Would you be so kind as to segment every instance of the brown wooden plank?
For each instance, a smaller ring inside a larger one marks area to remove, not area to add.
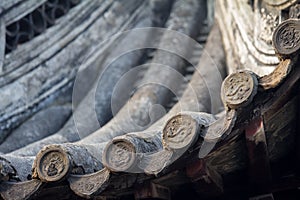
[[[224,191],[222,177],[212,168],[206,165],[205,161],[201,159],[187,165],[186,170],[187,175],[191,180],[193,183],[195,189],[201,196],[208,197],[213,197],[220,196],[223,192]]]
[[[248,153],[249,165],[248,163],[249,177],[248,176],[251,190],[260,193],[266,193],[270,192],[271,188],[271,177],[270,166],[269,162],[267,145],[262,116],[251,121],[245,130],[246,142]]]
[[[155,199],[170,200],[171,198],[170,190],[168,187],[157,184],[150,182],[137,186],[135,189],[135,194],[134,192],[135,199],[139,200],[142,199],[150,199],[148,198]]]

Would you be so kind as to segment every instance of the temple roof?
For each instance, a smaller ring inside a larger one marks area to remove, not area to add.
[[[0,108],[0,195],[2,199],[181,199],[298,199],[300,183],[299,174],[300,159],[299,116],[299,87],[300,71],[298,58],[300,46],[300,20],[293,10],[287,18],[280,18],[270,37],[272,41],[268,46],[257,46],[257,37],[251,38],[257,30],[241,20],[245,17],[238,14],[241,10],[226,12],[233,6],[248,4],[243,9],[256,5],[267,10],[273,6],[276,11],[299,8],[297,2],[278,1],[280,5],[268,1],[251,5],[243,1],[226,5],[220,1],[216,5],[216,20],[213,20],[212,2],[195,0],[115,1],[107,0],[87,1],[28,1],[17,0],[0,4],[0,45],[0,95],[3,99]],[[269,59],[270,63],[263,62]]]

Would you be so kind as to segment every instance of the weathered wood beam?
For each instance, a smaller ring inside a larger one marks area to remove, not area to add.
[[[265,194],[271,192],[271,185],[272,175],[271,175],[269,159],[267,143],[264,128],[263,117],[258,117],[249,122],[248,126],[245,129],[245,135],[249,162],[248,166],[249,176],[248,175],[249,184],[251,188],[251,192],[261,194]]]
[[[40,189],[32,195],[31,196],[29,199],[35,199],[52,200],[53,198],[58,199],[65,199],[80,200],[84,200],[84,198],[82,198],[73,193],[72,191],[66,183],[67,182],[63,182],[61,183],[51,184],[50,186],[46,184],[43,184],[41,188],[42,189]]]
[[[235,109],[229,109],[226,114],[227,116],[216,122],[214,129],[208,130],[203,140],[204,142],[196,145],[201,149],[206,143],[212,152],[208,151],[203,153],[199,152],[199,156],[204,158],[205,161],[211,166],[215,167],[217,172],[223,175],[231,171],[246,168],[247,157],[244,155],[247,155],[246,143],[240,142],[244,139],[241,136],[244,131],[245,127],[248,123],[243,121],[249,119],[249,108],[257,111],[257,107],[263,107],[262,113],[256,111],[252,117],[266,113],[272,105],[276,104],[279,101],[287,101],[286,97],[282,97],[282,92],[284,91],[288,92],[292,90],[300,76],[298,68],[295,68],[296,63],[294,61],[287,64],[296,70],[294,75],[291,73],[287,79],[283,78],[281,83],[274,87],[276,91],[267,89],[263,90],[259,89],[256,96],[254,96],[252,102],[247,102],[249,98],[247,97],[251,96],[251,90],[245,99],[242,95],[244,101],[240,102]],[[152,161],[157,161],[155,168],[160,162],[163,170],[167,164],[170,157],[161,162],[157,155]],[[275,100],[270,98],[269,91],[273,97],[278,95],[279,98]],[[218,143],[213,148],[209,147],[209,143],[214,143],[214,142]],[[162,153],[160,157],[164,157],[162,151],[156,154]],[[193,154],[191,152],[189,160],[191,160]],[[183,156],[181,161],[185,162]],[[212,124],[209,128],[213,127]],[[264,106],[262,106],[262,101]]]
[[[296,131],[297,123],[297,108],[299,100],[299,95],[295,92],[289,92],[285,92],[286,98],[282,100],[275,103],[263,116],[264,125],[267,143],[268,143],[268,149],[269,159],[274,162],[279,161],[283,157],[289,152],[291,153],[295,150],[297,133]]]
[[[244,156],[248,154],[244,147],[245,143],[240,135],[244,132],[244,128],[248,123],[251,120],[266,113],[270,110],[271,106],[279,102],[287,102],[288,100],[287,96],[281,94],[288,94],[295,89],[296,84],[300,77],[300,70],[296,66],[298,65],[297,56],[290,59],[281,61],[281,63],[277,67],[283,69],[283,73],[276,74],[283,77],[279,77],[276,83],[272,82],[271,76],[275,76],[272,73],[266,76],[259,78],[258,90],[256,95],[253,99],[252,103],[245,107],[242,106],[237,108],[237,118],[235,124],[239,125],[233,129],[231,134],[226,136],[220,137],[220,140],[213,151],[205,158],[206,162],[210,165],[215,167],[220,174],[226,174],[233,171],[246,168],[247,158]],[[248,98],[244,98],[245,97],[249,96],[249,91],[246,96],[241,96],[247,101]],[[290,69],[287,73],[286,69]],[[267,84],[269,86],[264,89]],[[271,159],[274,155],[270,155]]]
[[[224,192],[223,185],[222,177],[212,168],[206,165],[205,161],[201,159],[187,165],[186,170],[187,175],[191,180],[195,189],[199,195],[206,197],[215,197],[219,196]]]
[[[214,157],[215,160],[218,160],[220,163],[222,159],[228,157],[228,158],[241,157],[236,153],[238,152],[242,152],[247,153],[241,149],[240,146],[241,144],[238,143],[236,139],[238,138],[231,138],[234,139],[230,142],[227,138],[227,140],[218,144],[217,145],[214,151],[210,154],[208,158],[206,156],[205,160],[211,161],[209,157]],[[215,162],[209,162],[212,166],[218,167],[218,172],[221,168],[225,169],[225,166],[228,165],[230,166],[230,159],[225,162],[223,162],[223,165],[216,164]],[[290,88],[286,91],[290,90],[292,85],[296,84],[294,79],[291,86],[290,84],[291,83],[286,83],[289,87],[286,87],[282,86],[282,89],[286,88]],[[232,134],[235,135],[238,133],[236,131],[243,133],[240,131],[238,131],[237,127],[234,127]],[[231,166],[236,165],[241,169],[242,165],[239,166],[238,164],[242,164],[237,161],[231,164]],[[226,134],[221,134],[215,139],[220,138],[226,138]],[[217,152],[222,152],[223,158],[219,156]],[[284,110],[288,107],[293,110],[296,110],[291,107],[292,106],[285,106]],[[227,149],[231,149],[232,153],[230,153],[230,151],[225,150]],[[297,81],[299,77],[299,73],[296,77]],[[222,146],[224,147],[218,150],[218,146],[219,147]],[[212,134],[212,136],[216,136],[219,134]],[[208,138],[209,138],[209,134],[206,134]],[[288,103],[288,105],[290,104],[291,105],[293,103]],[[278,94],[282,92],[278,91]],[[267,97],[265,96],[261,96],[265,98]],[[263,99],[262,102],[266,102]],[[292,102],[296,102],[293,99]],[[243,114],[239,113],[237,113],[241,115]],[[255,102],[259,102],[261,101],[257,101]],[[220,171],[223,173],[221,169]],[[275,102],[271,103],[274,104],[274,103]],[[236,145],[233,144],[237,143],[236,144]]]
[[[212,166],[216,167],[218,172],[222,174],[226,174],[240,169],[245,169],[247,165],[247,149],[243,147],[247,146],[246,145],[244,140],[241,136],[244,131],[244,126],[248,125],[248,120],[253,118],[254,113],[249,112],[249,109],[258,111],[257,107],[261,108],[259,115],[264,115],[269,109],[272,105],[280,101],[283,102],[289,102],[285,95],[284,97],[282,94],[290,92],[300,76],[299,70],[295,68],[297,70],[290,74],[290,77],[278,88],[277,86],[276,92],[272,91],[270,95],[263,95],[259,94],[257,98],[261,97],[259,100],[255,99],[251,106],[242,112],[238,111],[238,116],[235,124],[239,124],[240,126],[234,127],[230,135],[219,136],[220,140],[216,145],[213,151],[209,155],[205,157],[206,162]],[[268,132],[269,138],[273,138],[276,140],[270,139],[268,141],[268,146],[272,147],[273,146],[280,143],[281,139]],[[271,151],[269,155],[272,160],[277,157],[275,151]],[[280,158],[283,155],[284,155],[282,151]],[[280,108],[285,109],[289,107]],[[258,104],[254,103],[258,101]],[[267,126],[268,124],[267,120],[266,122]],[[290,129],[284,129],[286,131]],[[264,102],[263,105],[260,103]],[[277,116],[281,117],[282,115]]]
[[[300,131],[300,125],[299,127],[300,121],[300,106],[298,103],[297,105],[297,109],[296,124],[298,125],[296,131],[296,145],[297,159],[296,163],[297,167],[297,171],[296,173],[297,177],[300,177],[300,133],[299,135]],[[299,103],[299,99],[298,97],[298,101]]]
[[[300,77],[300,70],[296,67],[299,63],[297,54],[294,54],[289,57],[282,60],[274,71],[268,75],[261,77],[257,77],[246,71],[243,72],[245,76],[244,80],[238,78],[233,79],[231,84],[229,77],[224,81],[222,90],[224,103],[229,109],[227,110],[236,110],[236,117],[235,124],[239,126],[234,126],[230,135],[219,136],[220,139],[214,149],[209,155],[205,157],[205,161],[211,166],[214,166],[221,175],[240,169],[245,169],[247,164],[247,149],[244,148],[246,145],[241,136],[249,122],[259,116],[268,115],[268,111],[276,104],[280,103],[282,105],[289,101],[290,96],[296,85]],[[236,74],[229,75],[233,77],[242,72],[237,72]],[[255,79],[258,79],[258,86],[255,86],[256,82]],[[281,37],[280,33],[273,38]],[[274,144],[280,141],[275,139]],[[275,155],[269,154],[270,158],[271,158]],[[247,91],[242,88],[247,87]],[[275,136],[270,135],[270,139]],[[240,91],[237,89],[242,89],[244,90]],[[232,93],[231,91],[237,91]],[[281,109],[286,109],[286,107]]]
[[[116,174],[113,174],[110,179],[110,183],[105,189],[102,193],[98,194],[101,196],[110,196],[121,197],[125,195],[132,194],[134,194],[134,187],[141,184],[142,183],[150,180],[152,178],[149,176],[144,175],[146,174],[128,173],[120,173]]]
[[[175,191],[171,193],[173,194],[171,195],[176,194],[176,189],[182,185],[187,184],[191,182],[189,177],[187,176],[186,172],[186,168],[182,168],[184,169],[179,169],[171,171],[172,172],[167,173],[162,176],[156,177],[155,178],[151,180],[151,182],[164,186],[168,187],[173,191]]]
[[[168,187],[157,184],[150,182],[146,183],[145,183],[136,187],[135,190],[134,196],[136,200],[145,199],[155,199],[170,200],[171,198],[171,191]]]

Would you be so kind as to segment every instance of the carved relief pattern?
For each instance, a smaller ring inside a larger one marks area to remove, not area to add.
[[[84,179],[84,181],[80,182],[77,187],[77,190],[81,192],[83,194],[91,194],[97,190],[98,188],[97,186],[101,185],[102,182],[104,182],[104,180],[102,180],[100,176],[96,176],[98,177],[89,177],[89,179]]]
[[[289,14],[290,18],[295,18],[299,19],[300,17],[300,4],[296,4],[296,5],[291,7],[290,10]]]
[[[110,145],[110,148],[108,154],[108,161],[110,166],[114,168],[121,169],[122,169],[128,165],[133,158],[134,151],[133,147],[125,142],[117,142],[117,143]]]
[[[253,95],[256,93],[257,82],[255,82],[254,76],[244,70],[243,72],[239,72],[229,75],[224,81],[222,87],[222,94],[223,100],[228,106],[232,108],[236,108],[245,105],[252,100]]]
[[[29,197],[35,193],[40,187],[42,184],[43,183],[39,180],[33,179],[33,180],[22,182],[11,184],[13,183],[7,182],[2,182],[0,186],[1,196],[3,199],[17,200],[18,199],[29,199]]]
[[[145,166],[144,169],[145,173],[148,174],[153,174],[157,175],[159,173],[167,166],[175,160],[172,159],[173,153],[173,151],[165,150],[166,149],[162,150],[149,156],[148,155],[148,159],[143,159],[142,162],[143,162],[142,165]]]
[[[259,35],[259,39],[263,41],[268,45],[272,45],[272,36],[275,29],[278,26],[279,22],[279,16],[276,15],[270,12],[268,13],[265,8],[261,8],[260,12],[261,14],[260,22],[257,26],[261,27]]]
[[[284,55],[288,55],[294,53],[299,50],[300,46],[300,20],[298,19],[290,19],[281,23],[275,31],[274,34],[273,38],[274,42],[274,45],[278,53]]]
[[[46,159],[44,159],[42,165],[44,166],[44,170],[48,176],[54,176],[61,173],[64,169],[64,164],[62,159],[60,155],[56,152],[51,152],[53,153],[49,153]]]
[[[282,32],[280,36],[280,45],[285,48],[287,49],[291,49],[296,47],[297,43],[299,42],[300,36],[299,32],[294,29],[296,28],[292,27],[286,27]]]
[[[194,137],[195,133],[197,130],[197,122],[193,119],[190,117],[186,115],[177,115],[168,121],[163,131],[164,142],[165,142],[168,147],[173,148],[180,148],[184,147],[190,143]]]
[[[289,7],[297,2],[297,0],[263,0],[264,2],[264,3],[268,4],[273,7],[277,7],[279,9],[285,9]]]
[[[39,176],[42,180],[51,181],[56,181],[62,178],[68,173],[69,169],[69,161],[67,155],[59,151],[50,151],[52,152],[45,153],[41,158],[38,164]]]
[[[102,170],[95,173],[87,175],[81,176],[72,176],[67,180],[69,180],[71,189],[77,194],[85,198],[89,198],[96,193],[101,192],[106,187],[110,174],[108,170]]]

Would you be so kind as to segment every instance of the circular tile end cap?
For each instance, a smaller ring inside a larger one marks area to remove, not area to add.
[[[277,53],[282,56],[288,56],[295,53],[299,51],[300,47],[300,20],[298,19],[289,19],[284,21],[275,29],[275,30],[273,34],[273,45]]]
[[[58,147],[48,147],[44,150],[40,151],[37,155],[36,168],[39,179],[44,182],[54,182],[63,180],[70,172],[71,170],[70,160],[68,155],[65,151]]]
[[[198,135],[199,126],[197,121],[190,116],[185,114],[179,114],[175,116],[168,120],[163,130],[163,142],[165,147],[171,149],[176,150],[184,148],[188,148],[196,139]]]
[[[258,82],[257,78],[255,74],[249,71],[241,71],[229,75],[223,82],[221,90],[222,95],[221,96],[224,104],[228,106],[230,108],[235,109],[246,106],[247,105],[252,101],[257,92]]]
[[[136,150],[133,144],[130,143],[126,141],[124,141],[120,139],[121,140],[115,140],[111,142],[106,146],[103,157],[103,164],[112,171],[119,172],[125,172],[129,171],[132,166],[133,168],[135,161],[136,163]]]

